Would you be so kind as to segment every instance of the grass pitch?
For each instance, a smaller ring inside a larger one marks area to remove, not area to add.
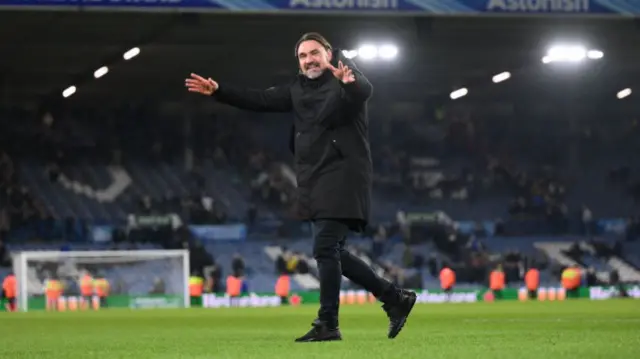
[[[330,358],[431,359],[570,358],[588,359],[640,358],[640,300],[584,301],[576,300],[561,302],[516,302],[457,304],[424,304],[416,306],[403,332],[394,341],[386,338],[387,320],[379,306],[344,306],[341,311],[342,342],[318,343],[294,343],[292,339],[308,330],[318,308],[311,306],[253,309],[245,308],[170,310],[105,310],[98,312],[66,313],[0,313],[0,359],[90,359],[94,358],[117,359],[199,359],[220,358],[249,359]]]

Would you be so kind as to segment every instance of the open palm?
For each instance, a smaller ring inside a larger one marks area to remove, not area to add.
[[[188,89],[188,91],[200,93],[206,95],[210,95],[218,89],[218,85],[216,81],[215,81],[210,78],[206,79],[196,74],[192,73],[190,78],[185,79],[185,85]]]
[[[329,65],[329,69],[337,79],[346,84],[351,83],[355,81],[355,77],[352,70],[347,66],[343,65],[342,61],[339,61],[337,68],[330,64]]]

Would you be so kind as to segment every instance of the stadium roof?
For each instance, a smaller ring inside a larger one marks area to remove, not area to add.
[[[387,63],[358,63],[376,85],[376,96],[390,96],[410,100],[420,100],[472,83],[490,83],[491,76],[502,71],[543,67],[540,60],[549,43],[561,40],[580,40],[605,52],[605,57],[599,70],[606,74],[607,84],[602,86],[608,91],[614,91],[640,75],[640,48],[629,44],[640,43],[640,32],[632,20],[579,20],[531,18],[445,18],[289,16],[274,16],[197,14],[79,12],[30,12],[2,11],[0,18],[0,103],[11,104],[42,100],[47,96],[62,100],[61,92],[68,86],[77,85],[78,91],[70,101],[129,101],[169,99],[180,100],[190,95],[183,89],[183,79],[192,71],[223,81],[269,87],[296,73],[296,62],[293,56],[293,45],[302,32],[320,31],[337,47],[352,48],[366,42],[397,44],[401,51],[396,61]],[[123,61],[122,54],[133,46],[141,47],[141,54],[130,61]],[[108,65],[111,71],[98,81],[92,78],[92,73],[102,65]],[[538,70],[524,72],[532,78],[540,78]]]

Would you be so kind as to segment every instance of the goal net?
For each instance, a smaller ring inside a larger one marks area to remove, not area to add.
[[[189,256],[187,250],[138,250],[134,251],[27,251],[13,254],[13,268],[18,284],[18,308],[23,311],[34,310],[66,311],[95,310],[107,308],[173,308],[188,307],[190,303],[188,287],[189,265]]]

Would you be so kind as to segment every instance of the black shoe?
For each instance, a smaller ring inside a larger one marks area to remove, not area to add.
[[[326,323],[322,322],[316,319],[312,324],[312,329],[308,333],[303,336],[296,339],[295,338],[295,342],[314,342],[333,341],[337,341],[342,340],[341,334],[338,328],[329,328]]]
[[[417,297],[415,293],[407,290],[401,290],[400,294],[400,300],[397,304],[391,305],[384,304],[383,307],[390,321],[389,325],[388,338],[392,339],[396,337],[403,328],[412,309],[416,301]]]

